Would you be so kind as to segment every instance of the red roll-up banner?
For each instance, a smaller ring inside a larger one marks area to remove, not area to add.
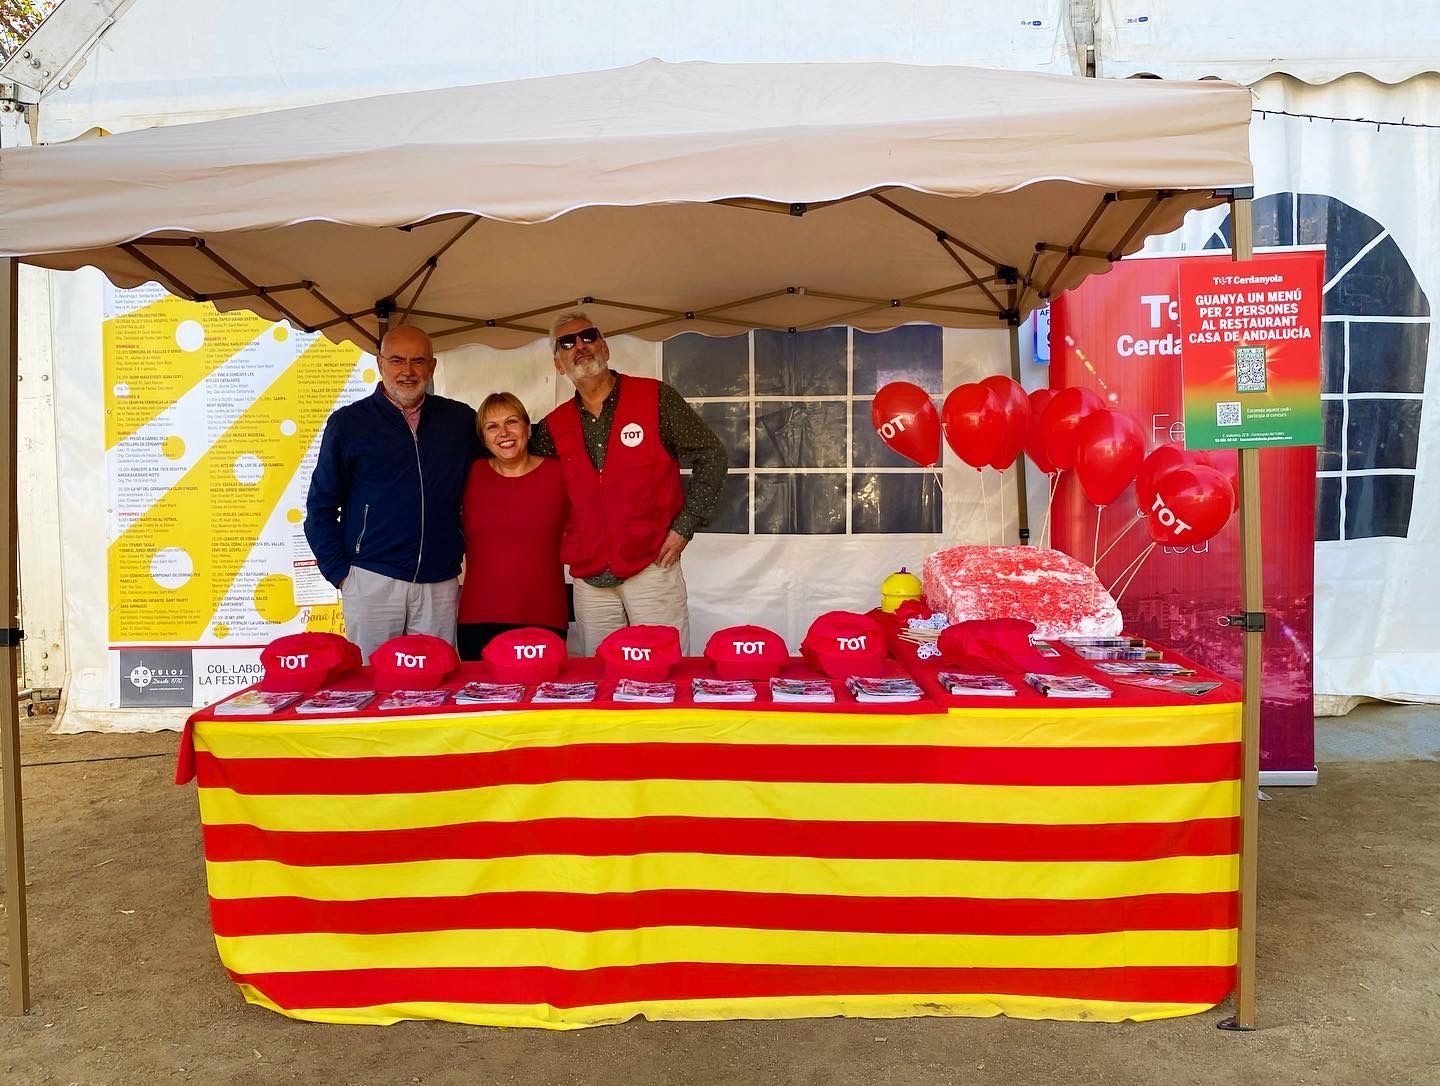
[[[1241,673],[1243,645],[1240,631],[1221,624],[1225,616],[1241,612],[1239,521],[1233,516],[1217,536],[1194,547],[1157,546],[1141,560],[1150,542],[1132,485],[1102,510],[1089,503],[1070,470],[1060,474],[1051,521],[1052,545],[1096,567],[1098,575],[1117,598],[1128,631],[1167,644],[1238,681]],[[1168,443],[1184,444],[1181,367],[1180,267],[1199,262],[1229,261],[1229,255],[1131,258],[1056,299],[1051,305],[1051,388],[1082,386],[1096,391],[1109,406],[1132,414],[1146,434],[1147,452]],[[1313,656],[1314,525],[1316,452],[1312,446],[1260,450],[1264,586],[1267,627],[1263,638],[1261,770],[1269,774],[1310,774],[1314,771]],[[1267,259],[1302,262],[1319,278],[1325,255],[1319,250],[1268,254]],[[1214,466],[1234,478],[1235,451],[1208,452]]]

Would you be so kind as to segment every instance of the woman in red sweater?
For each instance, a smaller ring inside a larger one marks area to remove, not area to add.
[[[508,391],[488,395],[477,414],[476,428],[491,456],[473,462],[463,496],[462,523],[466,542],[464,579],[459,603],[457,647],[462,660],[477,660],[490,640],[503,631],[524,626],[552,628],[562,639],[567,635],[568,611],[560,544],[567,513],[566,491],[559,461],[529,454],[531,423],[522,401]]]

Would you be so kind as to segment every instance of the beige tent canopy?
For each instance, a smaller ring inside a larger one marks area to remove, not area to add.
[[[727,65],[650,62],[615,71],[382,97],[0,153],[0,475],[10,494],[0,501],[0,539],[9,539],[0,575],[0,686],[14,683],[18,609],[15,580],[16,260],[66,270],[93,264],[121,287],[156,279],[180,296],[256,313],[372,349],[382,325],[406,320],[428,329],[442,349],[473,341],[512,347],[544,334],[548,316],[584,298],[606,331],[661,339],[687,330],[728,335],[747,328],[799,329],[843,323],[874,331],[913,321],[968,328],[1012,328],[1042,301],[1178,225],[1187,211],[1249,193],[1249,90],[1229,83],[1116,82],[976,69],[868,64]],[[16,702],[0,698],[11,1010],[29,1006]],[[1247,745],[1255,734],[1247,695]]]
[[[1016,323],[1042,301],[1178,225],[1186,211],[1214,203],[1213,189],[1249,185],[1249,91],[1226,83],[1117,82],[977,69],[873,64],[670,64],[654,61],[619,70],[372,98],[2,153],[0,254],[59,269],[94,264],[119,286],[158,280],[179,296],[255,312],[371,348],[383,318],[426,327],[442,349],[471,341],[513,347],[544,333],[547,315],[585,298],[607,331],[661,339],[686,330],[728,335],[745,328],[800,329],[842,323],[875,331],[911,321],[988,329]]]

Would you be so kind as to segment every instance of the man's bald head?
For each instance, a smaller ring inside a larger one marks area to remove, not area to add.
[[[378,359],[382,383],[387,394],[400,406],[410,408],[419,403],[433,374],[436,363],[430,338],[423,330],[412,326],[401,326],[391,330],[382,338]]]

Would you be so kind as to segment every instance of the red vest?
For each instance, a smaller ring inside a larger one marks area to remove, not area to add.
[[[575,578],[591,577],[608,570],[622,579],[635,575],[655,560],[674,519],[685,503],[678,464],[660,442],[659,381],[623,375],[602,473],[595,470],[584,443],[579,408],[574,398],[554,409],[545,420],[560,459],[570,502],[570,514],[562,541],[561,556]]]

